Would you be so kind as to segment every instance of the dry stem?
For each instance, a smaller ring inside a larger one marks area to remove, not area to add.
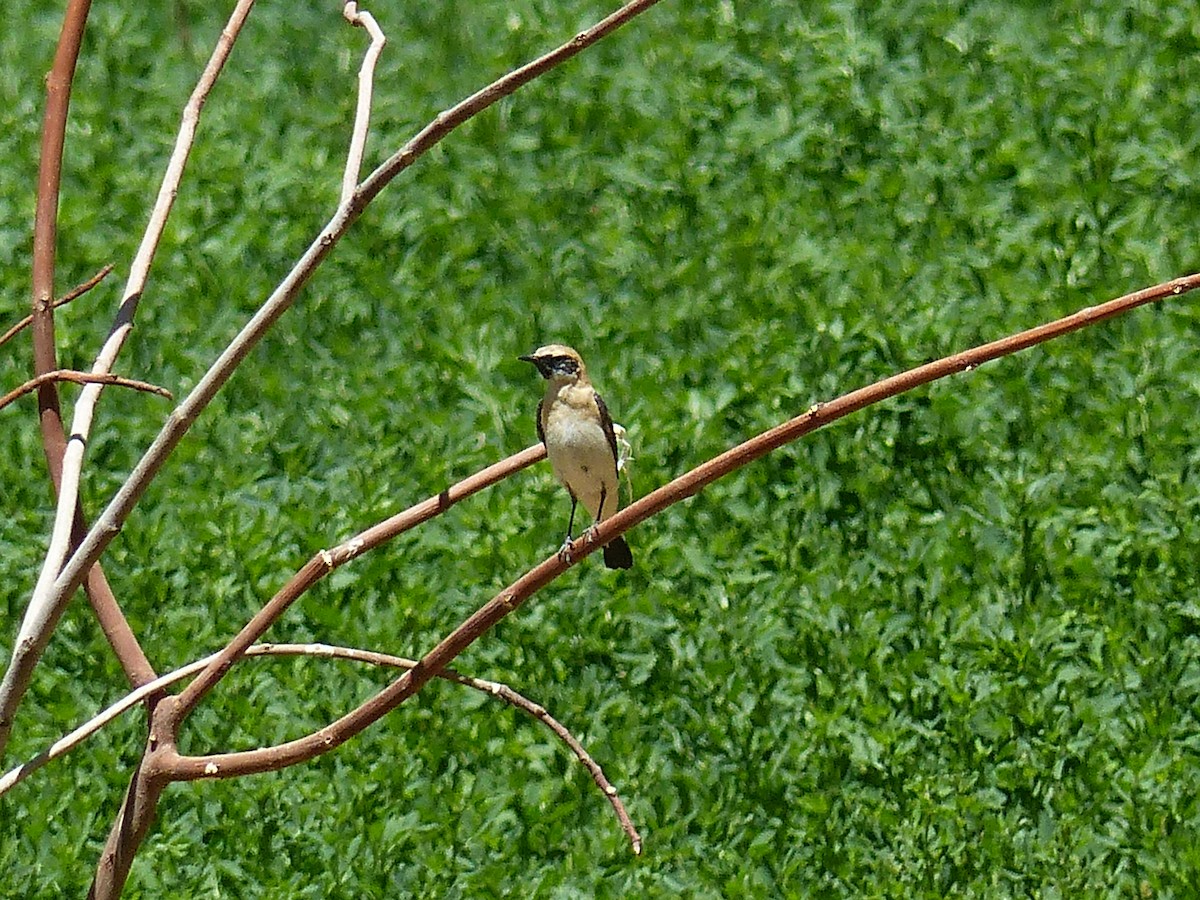
[[[369,35],[371,42],[360,68],[358,79],[358,90],[355,120],[343,178],[340,204],[345,205],[350,199],[358,183],[369,129],[374,73],[380,55],[386,43],[386,37],[370,13],[358,11],[356,2],[346,2],[343,11],[344,18],[354,26],[363,27]]]
[[[84,451],[103,384],[86,384],[74,409],[70,440],[58,455],[61,460],[61,478],[54,525],[43,568],[21,625],[9,665],[0,686],[0,759],[6,746],[15,712],[32,676],[33,671],[71,593],[82,578],[83,571],[69,590],[55,593],[55,582],[70,549],[78,543],[72,540],[73,522],[80,517],[78,498]],[[134,260],[116,320],[92,368],[92,375],[108,375],[132,326],[134,314],[182,177],[202,108],[253,5],[253,0],[239,0],[185,108],[178,137],[143,239]],[[34,327],[36,336],[41,318],[35,290]],[[39,363],[36,374],[40,375],[55,368]],[[38,213],[42,215],[40,185]],[[50,324],[51,354],[54,341]],[[39,399],[47,387],[39,388]],[[57,394],[53,399],[57,411]]]
[[[570,748],[613,808],[636,853],[640,853],[641,841],[615,788],[579,741],[540,705],[501,683],[472,677],[447,669],[438,676],[500,699],[539,720]],[[216,653],[165,675],[127,695],[56,742],[44,752],[0,777],[0,797],[50,761],[64,756],[110,722],[148,698],[201,671],[217,657]],[[394,668],[409,669],[416,665],[416,661],[397,656],[358,649],[319,644],[257,644],[247,649],[246,656],[305,656],[349,660]]]

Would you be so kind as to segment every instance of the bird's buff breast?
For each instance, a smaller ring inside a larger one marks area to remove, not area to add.
[[[612,459],[612,452],[602,428],[598,424],[566,416],[552,416],[547,420],[545,434],[548,454],[555,469],[559,469],[563,458],[578,459],[585,471],[600,476],[604,473],[605,465],[615,468],[615,463]]]
[[[616,498],[616,470],[611,448],[600,425],[576,417],[550,415],[546,423],[545,440],[548,457],[555,474],[584,504],[594,515],[599,504],[600,489],[603,484],[609,497]]]

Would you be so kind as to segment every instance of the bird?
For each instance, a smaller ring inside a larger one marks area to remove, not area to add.
[[[568,561],[577,502],[582,501],[595,520],[589,531],[592,535],[600,523],[617,512],[619,507],[618,442],[612,419],[603,400],[593,387],[578,351],[561,344],[550,344],[517,358],[535,366],[547,383],[545,393],[537,409],[536,421],[538,438],[543,442],[554,474],[571,496],[571,511],[566,538],[559,552],[560,557]],[[631,550],[623,536],[618,536],[603,547],[604,564],[611,569],[629,569],[633,562]]]

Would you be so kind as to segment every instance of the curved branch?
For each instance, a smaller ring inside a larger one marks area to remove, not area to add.
[[[372,40],[361,65],[358,77],[358,94],[355,118],[350,146],[344,171],[340,204],[348,203],[358,182],[368,133],[372,100],[374,72],[380,55],[386,43],[386,37],[371,14],[365,11],[359,12],[356,2],[347,2],[343,9],[343,16],[351,25],[364,28]]]
[[[496,483],[545,457],[545,447],[540,443],[480,471],[418,504],[366,530],[330,550],[321,550],[290,579],[213,660],[203,673],[190,684],[177,699],[176,715],[182,719],[219,682],[240,656],[248,650],[295,600],[332,571],[414,527],[448,510],[452,505]]]
[[[641,839],[615,789],[600,767],[576,738],[542,706],[504,684],[463,675],[447,668],[439,677],[498,698],[545,724],[577,757],[611,805],[636,854],[641,851]],[[201,671],[219,655],[213,654],[164,675],[132,692],[62,738],[41,754],[0,777],[0,797],[49,762],[65,755],[103,727],[148,698]],[[247,650],[245,656],[312,656],[361,662],[383,667],[410,669],[418,663],[414,660],[372,651],[321,644],[268,644],[255,644]]]
[[[32,392],[45,383],[67,381],[80,384],[97,383],[106,385],[119,386],[150,393],[173,400],[171,392],[165,388],[146,382],[110,374],[95,374],[61,369],[46,373],[28,381],[23,385],[0,397],[0,409],[24,395]]]

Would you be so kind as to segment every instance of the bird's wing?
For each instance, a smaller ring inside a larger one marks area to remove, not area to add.
[[[616,438],[611,417],[605,403],[599,393],[592,392],[600,415],[601,425],[613,455],[614,467],[618,460],[618,451]]]
[[[536,429],[539,440],[545,445],[545,436],[542,417],[544,402],[544,397],[538,404],[536,415]]]

